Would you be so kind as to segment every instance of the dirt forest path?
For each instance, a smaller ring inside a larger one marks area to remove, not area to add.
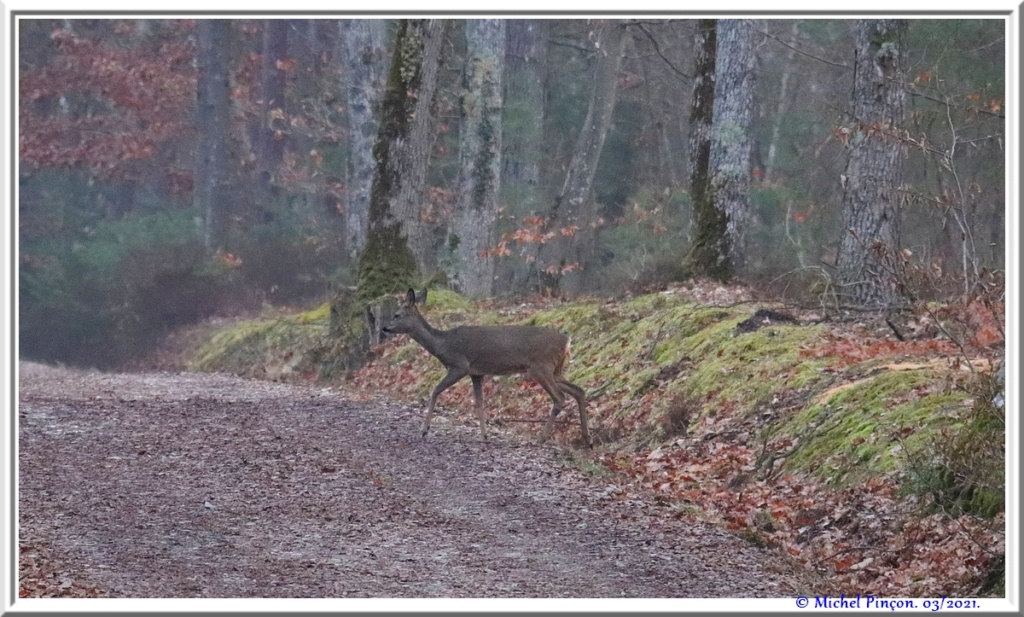
[[[441,417],[426,440],[418,438],[421,408],[390,403],[354,403],[333,389],[262,382],[208,374],[104,374],[20,364],[20,543],[61,564],[69,578],[80,577],[111,597],[634,597],[779,597],[799,592],[785,568],[769,565],[775,557],[713,527],[654,514],[641,504],[617,499],[607,485],[561,462],[557,447],[540,447],[500,434],[484,445],[475,427],[457,426]]]

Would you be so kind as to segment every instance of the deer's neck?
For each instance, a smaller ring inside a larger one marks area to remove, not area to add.
[[[410,333],[413,338],[430,353],[443,361],[446,354],[445,336],[445,332],[431,326],[424,318],[420,317],[419,321],[419,326]]]

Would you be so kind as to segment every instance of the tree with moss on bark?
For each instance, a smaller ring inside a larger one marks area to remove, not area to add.
[[[695,273],[717,280],[728,280],[732,275],[728,241],[725,231],[726,223],[724,213],[716,209],[710,187],[710,168],[711,135],[714,100],[714,78],[716,58],[716,20],[706,19],[698,21],[695,43],[694,75],[690,115],[689,145],[690,191],[693,207],[694,242],[688,257],[689,264]]]
[[[332,364],[350,368],[358,365],[370,344],[379,341],[381,299],[418,284],[420,270],[414,244],[410,242],[410,230],[415,240],[429,144],[428,119],[435,86],[440,48],[447,22],[434,20],[402,20],[399,24],[380,114],[379,129],[373,150],[374,168],[370,197],[366,243],[359,257],[358,283],[355,290],[340,289],[331,304]]]
[[[702,20],[698,27],[696,71],[691,121],[694,147],[690,155],[694,158],[691,186],[694,202],[695,236],[690,262],[695,274],[721,281],[729,281],[743,265],[746,250],[745,233],[750,215],[751,135],[755,57],[753,47],[753,21],[747,20]]]
[[[369,207],[367,243],[359,258],[358,296],[361,301],[368,302],[382,295],[406,290],[416,281],[419,273],[416,254],[409,241],[409,229],[417,224],[416,204],[423,185],[429,134],[420,128],[429,114],[429,101],[435,89],[437,66],[444,24],[428,20],[402,20],[399,26],[382,108],[379,130],[373,153],[375,166]]]

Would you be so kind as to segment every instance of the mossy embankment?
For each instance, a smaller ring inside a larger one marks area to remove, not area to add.
[[[301,375],[309,376],[316,371],[315,352],[327,337],[330,312],[328,303],[308,311],[293,313],[266,310],[256,318],[231,324],[217,332],[186,359],[186,367],[190,370],[205,372],[226,372],[247,377],[276,380]]]
[[[768,322],[749,332],[736,329],[760,307],[751,303],[726,308],[700,305],[683,288],[619,301],[586,301],[519,305],[473,304],[449,291],[431,290],[423,313],[436,327],[447,328],[462,324],[522,323],[554,327],[572,336],[572,360],[566,376],[587,391],[595,439],[603,449],[650,449],[682,439],[725,439],[764,451],[760,463],[779,471],[810,473],[826,484],[844,485],[909,467],[942,440],[944,433],[961,425],[961,413],[973,404],[966,389],[955,387],[965,372],[944,361],[898,362],[899,358],[876,358],[854,363],[827,352],[827,324]],[[328,346],[330,311],[325,305],[306,312],[271,314],[230,326],[215,335],[192,355],[188,368],[272,379],[325,379],[324,366],[338,366]],[[407,337],[399,337],[373,349],[366,365],[344,378],[332,374],[325,380],[357,394],[371,391],[423,401],[444,372],[439,363]],[[547,410],[546,396],[539,388],[512,377],[491,379],[486,386],[489,412],[494,421],[531,435],[538,430]],[[450,389],[440,403],[470,415],[469,381]],[[570,444],[580,436],[574,413],[564,414],[557,434]]]

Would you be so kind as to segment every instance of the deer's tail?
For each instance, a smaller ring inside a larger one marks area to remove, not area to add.
[[[554,375],[561,376],[565,368],[567,367],[572,355],[571,348],[571,337],[567,337],[565,346],[556,363],[554,370]]]

